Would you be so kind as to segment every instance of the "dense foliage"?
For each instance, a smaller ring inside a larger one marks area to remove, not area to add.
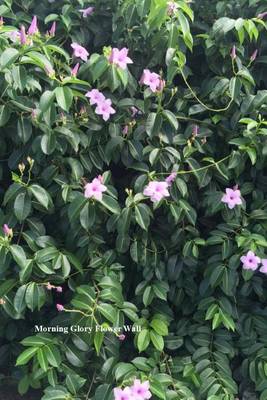
[[[55,0],[1,0],[0,53],[0,141],[1,205],[0,222],[3,227],[0,242],[0,365],[3,380],[7,375],[17,380],[20,394],[26,393],[30,387],[44,389],[43,400],[80,399],[107,400],[130,399],[129,387],[138,388],[144,381],[156,400],[202,400],[267,399],[267,248],[267,142],[266,9],[264,0],[200,1],[195,2],[158,0]]]

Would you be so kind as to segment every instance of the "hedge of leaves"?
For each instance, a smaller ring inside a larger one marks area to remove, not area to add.
[[[139,400],[151,398],[165,400],[202,400],[267,399],[267,237],[267,76],[266,3],[262,0],[205,1],[129,0],[42,0],[2,0],[0,7],[0,112],[1,204],[0,223],[3,227],[0,239],[0,366],[4,383],[7,375],[17,380],[19,393],[24,394],[31,388],[41,388],[44,392],[42,400],[84,399],[103,400]]]

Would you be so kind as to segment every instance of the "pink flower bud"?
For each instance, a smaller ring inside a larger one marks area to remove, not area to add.
[[[37,22],[37,18],[35,15],[33,18],[30,26],[27,33],[29,34],[27,35],[33,35],[37,33],[38,31]]]
[[[101,184],[103,184],[104,180],[102,175],[98,175],[97,179],[98,179]]]
[[[237,55],[236,54],[236,46],[234,45],[231,50],[231,53],[230,53],[232,60],[235,60]]]
[[[194,125],[193,128],[192,134],[193,136],[197,136],[199,133],[199,126],[198,125]]]
[[[257,57],[258,53],[258,49],[256,49],[251,56],[250,59],[251,62],[255,61],[255,60]]]
[[[9,227],[7,224],[4,224],[2,229],[3,229],[4,234],[7,236],[11,236],[13,233],[12,229],[10,228]]]
[[[131,112],[131,116],[134,118],[136,115],[137,113],[138,115],[138,109],[136,107],[132,106],[133,107],[130,107]]]
[[[128,125],[125,125],[122,131],[123,135],[127,135],[129,130],[129,129]]]
[[[172,172],[165,180],[165,182],[167,182],[170,187],[171,185],[174,181],[175,181],[177,174],[176,172]]]
[[[264,19],[267,15],[267,11],[262,13],[261,13],[257,15],[257,18],[260,19]]]
[[[56,22],[54,21],[49,31],[49,35],[53,37],[54,35],[55,37],[56,27]]]
[[[56,307],[59,312],[60,312],[64,311],[64,306],[60,304],[56,304]]]
[[[121,333],[118,337],[118,338],[120,341],[124,341],[126,337],[126,335],[122,334]]]
[[[159,81],[159,86],[158,84],[157,90],[158,92],[162,92],[164,89],[166,85],[166,84],[165,80],[161,79]]]
[[[78,62],[72,69],[71,71],[71,75],[74,77],[76,77],[78,73],[80,65]]]
[[[25,28],[22,24],[20,31],[20,41],[21,45],[25,45],[27,42],[27,38]]]
[[[45,65],[44,70],[45,68],[45,71],[49,77],[53,77],[55,74],[55,73],[54,69],[49,66]]]
[[[61,286],[57,286],[59,287],[56,287],[56,291],[59,293],[62,293],[63,290]]]

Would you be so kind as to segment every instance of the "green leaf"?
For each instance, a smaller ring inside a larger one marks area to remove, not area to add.
[[[14,244],[10,246],[10,250],[13,258],[18,265],[23,268],[25,267],[26,263],[27,262],[25,253],[22,247]]]
[[[57,102],[60,107],[65,111],[68,112],[72,104],[73,98],[73,93],[71,89],[69,87],[65,86],[63,87],[59,87],[55,89],[55,93]]]
[[[30,359],[35,355],[38,350],[38,348],[36,347],[30,347],[21,353],[19,357],[18,357],[16,362],[16,366],[24,365],[27,364]]]
[[[0,57],[0,69],[2,69],[2,70],[10,66],[10,65],[16,61],[19,56],[19,51],[13,48],[8,48],[4,50]]]
[[[150,324],[150,325],[159,335],[164,336],[168,335],[168,327],[164,320],[154,319],[153,319]]]
[[[23,193],[18,194],[14,203],[14,211],[15,215],[19,221],[20,222],[21,222],[27,218],[31,211],[31,203],[29,197],[26,192],[21,192]]]
[[[148,227],[150,223],[150,210],[148,206],[144,204],[140,204],[139,202],[139,204],[135,206],[135,217],[136,221],[142,229],[147,230]]]
[[[52,103],[55,97],[55,93],[56,92],[47,90],[47,91],[44,92],[41,97],[40,100],[39,106],[42,111],[45,112],[48,110]]]
[[[121,210],[118,202],[113,197],[103,194],[102,200],[99,201],[102,205],[114,214],[120,214]]]
[[[145,350],[149,345],[150,341],[150,337],[149,330],[147,329],[142,329],[142,331],[138,334],[137,341],[137,345],[139,352],[141,352]]]
[[[42,370],[46,372],[48,369],[48,362],[46,354],[43,348],[38,348],[37,355],[37,359],[40,366]]]
[[[2,127],[6,125],[10,118],[11,113],[10,108],[6,105],[0,105],[0,127]]]
[[[36,184],[34,184],[28,187],[30,191],[36,199],[44,208],[48,209],[49,204],[50,200],[50,197],[46,190],[44,189],[40,186]]]
[[[94,343],[95,349],[97,353],[98,356],[100,354],[100,350],[104,339],[104,333],[100,331],[96,331],[94,335]]]
[[[152,330],[151,329],[150,334],[151,341],[155,348],[160,351],[163,351],[164,347],[164,341],[162,337],[156,332]]]
[[[176,132],[178,128],[178,122],[176,117],[172,112],[168,110],[164,110],[162,113],[162,114],[165,118],[171,125],[174,129]]]
[[[18,120],[17,130],[18,134],[18,136],[21,140],[23,144],[27,143],[30,138],[32,134],[32,125],[29,119],[27,118],[20,117]]]

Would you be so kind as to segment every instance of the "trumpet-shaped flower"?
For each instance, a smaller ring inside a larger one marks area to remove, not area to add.
[[[106,99],[101,102],[98,103],[95,112],[97,113],[95,114],[101,115],[105,122],[106,121],[110,118],[110,115],[115,114],[116,110],[112,107],[112,103],[110,99]]]
[[[128,56],[128,49],[124,47],[120,50],[117,48],[113,48],[110,55],[109,60],[110,63],[116,65],[122,69],[126,69],[127,68],[127,64],[132,64],[133,62]]]
[[[145,188],[143,192],[144,195],[150,197],[151,201],[153,202],[157,202],[166,197],[170,197],[168,196],[170,195],[168,189],[169,184],[165,181],[151,181]]]
[[[149,389],[150,388],[149,381],[145,381],[142,383],[139,379],[135,379],[134,382],[133,387],[132,385],[131,390],[133,397],[134,400],[147,400],[151,398],[152,396],[152,395]]]
[[[262,260],[251,251],[248,251],[247,255],[242,256],[240,259],[243,264],[243,268],[247,270],[251,270],[255,271],[258,267],[261,261]]]
[[[74,55],[79,58],[86,62],[88,58],[89,54],[87,50],[82,46],[75,42],[71,44],[71,48],[72,47],[74,51]]]
[[[232,209],[237,205],[241,205],[242,203],[241,195],[240,190],[239,190],[235,188],[231,189],[232,188],[226,188],[226,192],[223,196],[221,200],[222,202],[227,204],[230,209]]]
[[[92,89],[92,90],[87,92],[87,93],[84,95],[90,99],[90,104],[92,105],[96,104],[97,105],[101,103],[105,100],[105,96],[97,89]]]
[[[107,187],[106,186],[102,184],[101,180],[98,178],[94,178],[92,182],[86,184],[85,186],[85,190],[84,194],[86,198],[93,198],[99,201],[102,200],[102,193],[106,191],[107,189]]]
[[[80,9],[79,12],[81,12],[84,18],[85,18],[91,15],[91,13],[92,15],[95,9],[94,7],[89,7],[85,9]]]
[[[267,274],[267,259],[262,259],[261,261],[262,265],[260,269],[260,273],[261,272],[265,274]]]
[[[140,84],[144,84],[150,87],[151,91],[155,93],[158,89],[159,88],[161,79],[160,80],[160,75],[156,74],[157,73],[152,72],[148,69],[144,69],[143,73],[140,80]]]
[[[115,400],[134,400],[133,396],[132,395],[131,389],[129,387],[125,387],[124,389],[119,388],[115,388],[114,391],[114,396]]]

